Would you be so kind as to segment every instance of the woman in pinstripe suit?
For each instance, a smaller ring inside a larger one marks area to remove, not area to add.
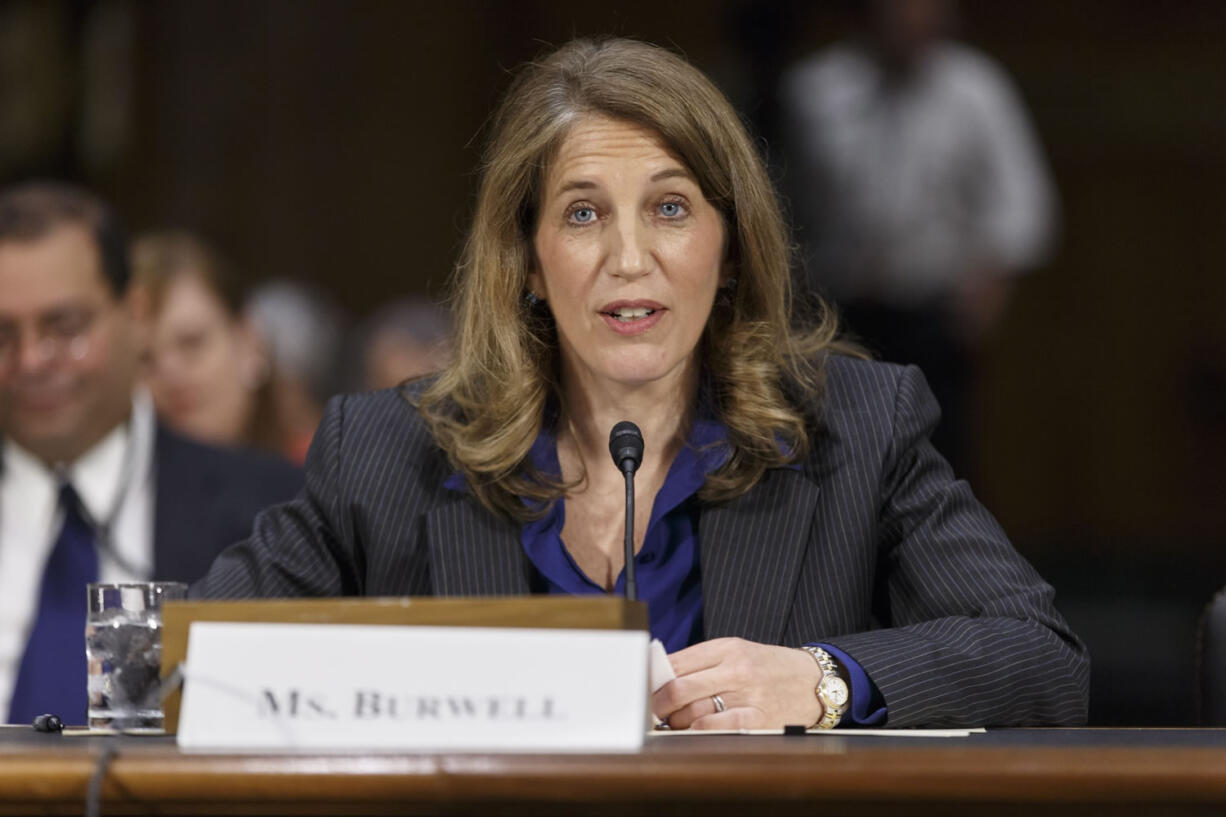
[[[652,708],[675,728],[953,724],[1078,723],[1085,718],[1088,663],[1083,648],[1052,607],[1052,594],[927,441],[939,413],[918,371],[860,361],[836,340],[832,315],[803,324],[792,316],[787,232],[764,167],[729,103],[699,71],[663,49],[632,41],[572,42],[520,73],[494,119],[472,230],[456,273],[456,360],[439,376],[386,392],[337,399],[331,404],[308,457],[308,488],[297,501],[264,513],[251,537],[222,556],[194,593],[214,597],[264,595],[463,595],[619,592],[622,579],[622,477],[607,455],[608,430],[617,420],[634,419],[648,443],[636,481],[635,564],[654,634],[665,642],[678,677],[655,694]]]

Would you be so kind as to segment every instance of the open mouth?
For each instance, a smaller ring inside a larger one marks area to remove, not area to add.
[[[600,310],[600,314],[609,329],[621,336],[637,336],[653,330],[668,311],[664,305],[656,301],[644,299],[634,300],[625,300],[608,302]]]
[[[603,313],[622,323],[628,323],[643,319],[654,314],[657,310],[644,307],[621,307],[605,313]]]

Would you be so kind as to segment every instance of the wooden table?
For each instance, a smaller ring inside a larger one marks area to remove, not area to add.
[[[1003,730],[956,739],[819,736],[679,736],[652,739],[640,753],[596,755],[435,754],[406,755],[191,755],[179,752],[170,738],[68,738],[9,727],[0,729],[0,814],[81,814],[100,756],[112,753],[100,786],[102,814],[292,814],[297,815],[364,814],[668,814],[860,815],[927,814],[1086,815],[1105,814],[1226,814],[1226,730]]]

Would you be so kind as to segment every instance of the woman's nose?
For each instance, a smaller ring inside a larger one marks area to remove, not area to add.
[[[650,230],[637,219],[629,218],[617,224],[614,229],[609,231],[610,239],[613,243],[609,255],[610,272],[614,275],[625,278],[638,278],[650,272],[652,261]]]

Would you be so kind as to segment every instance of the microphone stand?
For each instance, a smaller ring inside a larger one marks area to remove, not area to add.
[[[634,544],[635,510],[634,470],[630,468],[624,468],[623,473],[625,478],[626,494],[626,511],[624,540],[625,554],[625,598],[630,601],[637,601],[637,584],[636,580]]]

